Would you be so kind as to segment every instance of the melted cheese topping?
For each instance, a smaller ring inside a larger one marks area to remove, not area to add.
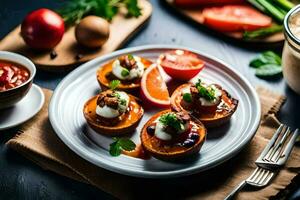
[[[123,70],[128,70],[120,65],[120,61],[117,59],[113,62],[112,67],[112,72],[115,76],[121,80],[131,80],[137,78],[141,78],[144,72],[144,68],[145,68],[144,64],[141,62],[141,58],[137,56],[134,56],[134,58],[137,63],[137,68],[134,68],[130,70],[128,75],[127,76],[123,76],[122,73]]]
[[[114,109],[106,105],[103,107],[99,107],[101,106],[97,105],[96,110],[96,114],[102,117],[107,118],[114,118],[119,116],[127,110],[129,103],[129,97],[125,92],[117,91],[115,92],[120,95],[120,99],[124,99],[126,104],[122,105],[119,100],[119,102],[118,109]]]

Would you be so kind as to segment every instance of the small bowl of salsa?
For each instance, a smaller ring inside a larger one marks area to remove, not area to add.
[[[25,57],[18,54],[4,51],[0,51],[0,109],[6,108],[12,106],[21,100],[28,92],[31,87],[36,71],[35,65],[31,61]]]

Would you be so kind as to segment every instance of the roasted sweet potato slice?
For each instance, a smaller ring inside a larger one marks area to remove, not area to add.
[[[221,125],[229,121],[231,117],[236,110],[238,105],[238,100],[235,99],[230,96],[226,90],[222,89],[222,93],[221,102],[218,106],[216,110],[216,112],[205,112],[204,110],[200,110],[196,109],[196,107],[191,104],[187,103],[182,99],[182,95],[183,91],[188,91],[189,89],[188,88],[192,85],[191,83],[187,83],[180,86],[174,91],[171,97],[171,106],[172,110],[179,111],[187,111],[193,116],[198,119],[207,127],[216,127]],[[217,87],[220,88],[220,86]]]
[[[205,140],[206,136],[206,130],[202,123],[201,122],[197,120],[197,122],[193,121],[190,122],[190,124],[194,129],[199,136],[194,145],[190,147],[186,147],[179,145],[178,146],[178,141],[174,142],[175,143],[170,142],[166,142],[159,139],[154,135],[147,132],[147,127],[154,123],[161,115],[169,112],[172,110],[165,110],[160,112],[159,112],[150,118],[149,120],[144,126],[141,131],[140,137],[141,139],[142,145],[145,150],[146,151],[153,156],[159,159],[166,160],[171,160],[169,161],[175,160],[182,159],[193,155],[198,153],[200,150]]]
[[[112,136],[118,136],[133,132],[138,125],[144,113],[144,111],[134,96],[130,95],[129,94],[130,100],[130,101],[127,112],[126,112],[119,117],[119,119],[107,119],[103,124],[103,119],[96,114],[96,110],[98,94],[86,102],[83,109],[84,116],[89,126],[98,133],[105,135]]]
[[[109,84],[112,80],[117,79],[112,73],[112,65],[114,61],[115,60],[113,60],[98,68],[100,69],[97,70],[97,80],[100,86],[102,91],[106,90],[109,88]],[[120,80],[121,82],[118,87],[118,90],[124,91],[130,93],[135,93],[139,91],[141,79],[136,79],[132,80]],[[141,62],[144,64],[145,68],[148,68],[152,63],[151,61],[144,58],[141,58]]]

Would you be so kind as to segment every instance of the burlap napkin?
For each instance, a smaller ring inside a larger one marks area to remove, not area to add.
[[[257,90],[260,95],[262,106],[262,120],[259,128],[255,136],[249,145],[240,153],[234,158],[224,164],[205,172],[182,178],[157,180],[151,179],[134,178],[107,171],[91,164],[78,156],[62,143],[53,131],[48,120],[48,104],[52,92],[48,90],[44,90],[46,97],[46,102],[41,112],[34,118],[21,127],[21,132],[12,139],[7,142],[7,145],[33,161],[45,169],[50,170],[73,179],[93,185],[114,196],[123,199],[147,199],[153,197],[170,198],[215,199],[223,199],[234,187],[251,174],[255,167],[254,162],[265,146],[269,139],[277,128],[279,123],[275,116],[284,101],[284,97],[262,88]],[[251,188],[244,190],[238,194],[238,199],[268,199],[276,194],[290,184],[291,180],[300,172],[300,147],[295,147],[285,167],[279,173],[269,186],[259,190],[254,190]]]

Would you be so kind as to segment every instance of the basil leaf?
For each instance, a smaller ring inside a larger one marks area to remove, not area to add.
[[[128,69],[124,68],[123,70],[122,68],[121,74],[124,78],[125,77],[129,75],[130,73]]]
[[[193,102],[192,101],[192,95],[189,93],[184,93],[183,96],[183,100],[189,103]]]
[[[256,58],[252,60],[249,64],[251,67],[258,68],[261,66],[268,64],[281,65],[281,60],[280,56],[279,56],[275,53],[271,51],[265,51]]]
[[[118,142],[119,141],[116,141],[112,143],[111,142],[109,151],[110,155],[115,156],[119,156],[121,153],[121,147]]]
[[[254,60],[250,61],[249,66],[256,68],[259,68],[261,66],[267,64],[263,62],[260,58],[255,58],[257,59],[252,59]]]
[[[255,74],[258,76],[263,77],[274,76],[282,73],[282,69],[281,66],[271,64],[267,64],[267,65],[260,66],[260,67],[256,69]]]
[[[124,138],[120,138],[118,141],[118,143],[121,147],[123,149],[127,151],[131,151],[135,149],[136,147],[135,143],[131,140],[129,139]]]

